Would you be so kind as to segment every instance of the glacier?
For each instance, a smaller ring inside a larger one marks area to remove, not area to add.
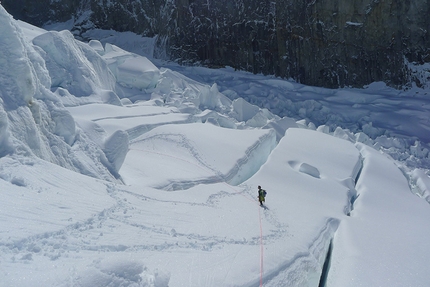
[[[229,68],[215,70],[196,67],[184,67],[129,52],[124,48],[95,40],[85,43],[75,40],[69,31],[48,31],[14,20],[0,5],[0,49],[0,192],[3,198],[0,210],[0,286],[343,286],[426,286],[430,280],[427,264],[430,254],[428,149],[426,143],[429,102],[423,95],[429,91],[416,89],[402,93],[377,82],[364,89],[329,90],[264,76],[234,71]],[[266,205],[260,208],[257,199],[258,184],[267,191]]]

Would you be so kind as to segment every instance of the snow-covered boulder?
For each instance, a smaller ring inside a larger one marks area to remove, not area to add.
[[[219,110],[223,111],[227,109],[228,108],[230,108],[231,102],[226,96],[219,92],[217,84],[214,83],[213,85],[209,87],[205,87],[201,89],[201,93],[199,95],[200,104],[199,106],[206,109],[207,108],[215,110]]]
[[[112,165],[115,171],[118,172],[123,163],[128,151],[129,145],[129,138],[127,132],[120,130],[118,130],[111,135],[104,143],[104,149],[103,149],[105,153],[107,158]]]
[[[68,111],[64,109],[55,109],[51,110],[51,117],[55,124],[54,133],[64,138],[65,141],[70,145],[72,145],[75,139],[76,133],[76,127],[74,119]]]
[[[37,88],[37,81],[34,68],[28,55],[35,52],[27,49],[28,44],[24,42],[22,33],[20,29],[14,22],[13,18],[0,5],[0,35],[1,33],[0,48],[1,52],[0,57],[0,96],[3,101],[2,104],[8,110],[29,104],[32,100]]]
[[[103,46],[101,42],[97,40],[90,40],[88,43],[88,45],[94,49],[98,54],[102,56],[103,54],[104,56],[104,51],[105,53]]]
[[[273,121],[269,121],[263,128],[270,128],[275,130],[276,134],[276,138],[278,142],[284,136],[287,129],[292,128],[298,128],[298,125],[293,119],[286,117],[283,118],[278,120]]]
[[[63,88],[76,97],[87,97],[93,95],[98,95],[100,90],[106,90],[115,91],[115,81],[113,76],[107,67],[106,63],[96,51],[87,44],[75,40],[72,34],[68,31],[57,32],[52,30],[34,38],[33,43],[42,49],[42,56],[45,60],[46,64],[52,83],[51,89]]]
[[[260,109],[257,106],[253,105],[246,101],[242,98],[237,98],[239,99],[234,100],[232,104],[233,109],[235,117],[238,121],[247,121],[251,119],[258,113]]]
[[[110,69],[115,76],[118,83],[126,88],[147,89],[155,87],[160,77],[160,71],[154,64],[145,57],[136,55],[125,51],[116,46],[107,43],[105,46],[105,51],[103,57],[108,63]]]
[[[121,85],[125,85],[127,87],[134,87],[140,89],[146,89],[155,87],[159,78],[160,74],[159,70],[145,57],[138,57],[134,58],[129,58],[124,60],[124,62],[118,65],[116,74],[117,80]]]
[[[414,184],[415,189],[416,190],[414,191],[422,197],[426,199],[426,201],[430,203],[430,177],[421,169],[416,169],[411,172],[411,176],[412,184]]]
[[[12,144],[10,140],[10,133],[8,129],[8,123],[7,114],[4,110],[2,105],[0,105],[0,157],[2,157],[12,152],[13,149]],[[0,104],[2,102],[1,98],[0,100]]]

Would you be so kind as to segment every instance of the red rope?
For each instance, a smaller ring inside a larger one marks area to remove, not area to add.
[[[263,286],[263,276],[264,272],[263,267],[264,250],[263,239],[262,220],[261,219],[261,209],[259,206],[259,215],[260,233],[260,287]]]

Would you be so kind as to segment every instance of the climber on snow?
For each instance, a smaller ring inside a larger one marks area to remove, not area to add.
[[[266,194],[267,194],[265,190],[260,187],[262,186],[258,186],[258,199],[260,203],[260,206],[263,206],[263,202],[265,202],[265,198]]]

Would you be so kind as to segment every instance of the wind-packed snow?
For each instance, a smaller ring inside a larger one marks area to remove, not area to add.
[[[194,67],[182,67],[152,59],[154,40],[110,31],[90,31],[90,43],[77,42],[69,31],[48,31],[14,20],[0,5],[0,191],[2,198],[0,209],[0,286],[190,286],[428,286],[430,275],[427,269],[430,256],[429,129],[429,109],[428,90],[415,88],[399,92],[376,82],[363,89],[323,89],[265,76],[234,71],[229,67],[217,70]],[[262,208],[257,199],[258,184],[268,193]],[[139,51],[136,44],[145,48],[146,56],[131,52]]]

